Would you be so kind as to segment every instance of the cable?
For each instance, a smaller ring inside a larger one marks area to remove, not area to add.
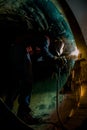
[[[60,76],[61,68],[59,66],[59,70],[57,74],[57,78],[56,91],[56,109],[58,121],[54,123],[55,122],[52,122],[42,121],[41,124],[50,124],[55,125],[53,126],[57,128],[57,130],[58,130],[59,126],[60,128],[61,126],[62,130],[67,130],[67,129],[64,125],[61,119],[60,120],[60,115],[58,109],[59,111],[58,107],[59,107],[58,101],[59,103],[59,94],[58,96],[59,90],[59,86],[61,85],[61,81],[60,78],[61,80]]]
[[[60,125],[60,126],[62,129],[63,130],[67,130],[67,129],[64,125],[60,117],[59,110],[58,106],[59,108],[59,94],[58,96],[59,90],[59,86],[61,86],[61,77],[60,79],[61,68],[59,66],[59,70],[57,76],[57,80],[56,93],[56,109],[58,121]]]

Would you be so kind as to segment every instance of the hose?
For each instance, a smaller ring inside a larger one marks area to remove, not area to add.
[[[58,101],[59,103],[59,94],[58,96],[59,90],[59,86],[61,85],[61,81],[60,78],[61,80],[60,76],[61,68],[59,68],[59,70],[57,74],[57,80],[56,84],[57,82],[56,87],[56,107],[57,119],[58,117],[57,122],[53,123],[55,122],[52,122],[42,121],[41,124],[52,124],[54,126],[53,129],[56,128],[58,130],[58,129],[60,126],[62,130],[67,130],[67,129],[64,125],[60,117],[58,106],[59,107]],[[60,80],[60,81],[59,82],[59,80]]]

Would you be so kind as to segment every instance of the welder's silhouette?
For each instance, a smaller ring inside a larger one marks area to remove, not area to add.
[[[53,67],[53,64],[55,64],[55,61],[60,61],[58,57],[50,52],[50,49],[49,49],[51,45],[50,40],[48,36],[39,35],[38,37],[34,37],[34,40],[30,41],[32,40],[29,41],[29,39],[25,37],[21,37],[21,40],[16,39],[14,43],[11,44],[9,49],[8,56],[8,65],[9,65],[8,69],[9,73],[8,86],[6,99],[5,101],[8,106],[12,109],[14,102],[14,101],[18,95],[18,100],[19,106],[17,114],[19,117],[27,123],[31,124],[39,122],[38,121],[38,119],[32,117],[31,113],[30,115],[31,110],[30,106],[29,108],[31,96],[32,90],[33,77],[32,68],[32,61],[39,62],[40,59],[44,62],[52,67]],[[31,55],[29,51],[28,53],[27,47],[31,47],[32,49],[32,53],[36,53]],[[38,51],[35,49],[37,49],[40,51],[37,56],[37,53],[34,51]],[[31,56],[34,55],[34,58]],[[50,68],[49,66],[48,70]],[[31,43],[32,42],[32,45]],[[49,64],[50,63],[52,64]]]

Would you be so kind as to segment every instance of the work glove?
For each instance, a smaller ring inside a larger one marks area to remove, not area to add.
[[[57,57],[55,55],[54,62],[54,72],[59,73],[60,70],[58,69],[61,69],[61,73],[66,73],[67,69],[67,58],[66,60],[65,56]]]
[[[67,61],[65,57],[66,56],[58,56],[60,57],[55,56],[54,59],[55,64],[59,67],[63,68],[67,63]]]

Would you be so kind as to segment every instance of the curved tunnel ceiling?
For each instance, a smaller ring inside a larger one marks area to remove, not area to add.
[[[68,1],[66,0],[65,2],[60,0],[58,0],[60,4],[61,4],[63,9],[64,9],[65,14],[69,22],[71,28],[74,35],[74,36],[76,43],[77,46],[79,50],[82,54],[82,58],[86,58],[87,60],[87,45],[82,32],[81,27],[79,24],[79,22],[77,20],[75,13],[76,12],[69,7],[71,7]]]
[[[52,37],[60,37],[62,36],[67,38],[70,40],[69,45],[67,43],[65,51],[72,51],[75,44],[75,42],[79,49],[82,53],[84,58],[85,56],[86,58],[86,53],[87,47],[84,40],[82,33],[74,15],[66,2],[67,1],[55,0],[43,0],[45,1],[39,0],[29,0],[31,1],[25,0],[22,1],[18,0],[19,1],[13,0],[9,0],[6,2],[3,0],[0,3],[0,28],[2,32],[2,33],[1,37],[5,36],[8,37],[6,38],[11,40],[14,36],[19,35],[26,33],[26,31],[33,30],[37,35],[37,32],[44,33],[46,33]],[[62,11],[59,8],[59,3],[63,11],[64,15],[62,15]],[[75,40],[76,41],[72,43],[71,41],[74,40],[75,37]],[[68,21],[68,22],[65,21],[66,17]],[[69,24],[71,28],[71,30],[70,31]],[[54,6],[55,4],[56,6],[56,7]],[[72,50],[71,48],[72,45]],[[57,6],[57,10],[56,8]],[[9,35],[8,33],[9,31]],[[73,35],[72,33],[73,31]],[[74,38],[73,36],[74,34]]]
[[[18,0],[19,1],[13,0],[7,0],[7,2],[6,2],[3,0],[0,3],[0,28],[2,32],[2,36],[0,37],[6,37],[6,38],[11,40],[15,38],[15,37],[19,35],[23,35],[27,32],[31,31],[35,33],[36,36],[38,31],[38,33],[43,33],[51,36],[51,38],[64,37],[62,38],[68,39],[69,42],[66,42],[65,52],[69,51],[69,53],[74,50],[75,44],[75,43],[73,35],[68,23],[66,20],[65,16],[58,10],[51,0],[29,0],[31,1],[25,0],[22,1]],[[66,11],[65,8],[64,11]],[[56,0],[55,1],[56,3]]]

